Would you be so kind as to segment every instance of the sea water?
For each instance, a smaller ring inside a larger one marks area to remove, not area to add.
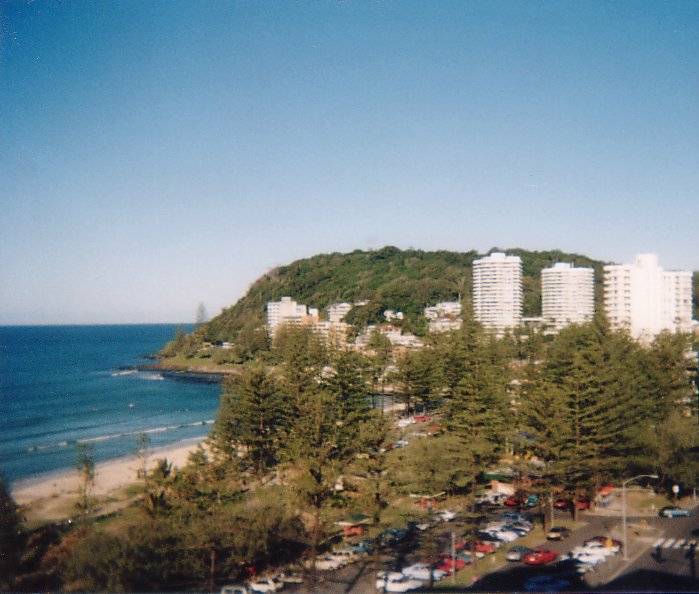
[[[147,436],[149,449],[205,436],[210,430],[219,404],[220,388],[218,384],[172,378],[154,371],[137,371],[134,366],[145,363],[143,356],[156,352],[175,336],[177,325],[55,326],[0,327],[0,471],[8,482],[57,471],[71,469],[75,467],[78,443],[90,444],[96,462],[135,454],[143,434]]]

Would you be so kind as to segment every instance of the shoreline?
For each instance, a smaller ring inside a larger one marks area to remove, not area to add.
[[[135,369],[138,371],[147,371],[158,372],[173,379],[178,379],[196,381],[202,381],[212,383],[220,383],[225,377],[238,374],[239,370],[228,367],[185,365],[170,364],[162,361],[164,360],[156,360],[156,362],[129,366],[128,369]]]
[[[40,522],[63,520],[76,514],[74,505],[77,500],[80,480],[77,470],[67,469],[17,480],[10,485],[11,495],[29,521]],[[101,502],[105,501],[107,505],[100,510],[100,515],[114,511],[128,504],[129,497],[123,492],[126,487],[141,482],[137,474],[142,465],[142,459],[133,454],[128,456],[104,461],[96,464],[93,496]],[[204,443],[206,437],[196,437],[151,450],[148,456],[148,469],[152,470],[157,460],[165,458],[176,468],[181,468],[186,464],[190,453],[197,450],[200,445]]]

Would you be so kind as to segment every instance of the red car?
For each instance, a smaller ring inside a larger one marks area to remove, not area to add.
[[[561,498],[556,500],[553,505],[555,509],[564,510],[570,509],[572,505],[572,501],[569,499],[565,499]],[[586,498],[580,497],[577,503],[577,510],[585,510],[589,509],[590,505],[590,501]]]
[[[512,507],[520,505],[520,500],[514,496],[511,496],[504,501],[504,505]]]
[[[427,422],[431,420],[431,417],[428,415],[417,415],[419,416],[415,416],[414,418],[416,422]]]
[[[457,557],[454,559],[449,554],[444,554],[439,556],[437,568],[438,569],[445,572],[449,574],[453,573],[454,570],[459,571],[464,568],[467,564],[465,560]]]
[[[523,562],[528,565],[544,565],[556,561],[559,556],[557,552],[541,547],[537,547],[534,551],[523,558]]]
[[[491,554],[495,552],[496,548],[494,545],[480,541],[475,541],[473,548],[477,553]],[[456,543],[455,548],[457,550],[471,551],[471,542],[463,541]]]
[[[570,501],[567,499],[559,498],[554,501],[553,506],[555,508],[560,510],[564,510],[568,509],[570,505]]]
[[[590,506],[590,502],[587,498],[580,497],[578,500],[577,505],[577,509],[580,510],[588,510]]]

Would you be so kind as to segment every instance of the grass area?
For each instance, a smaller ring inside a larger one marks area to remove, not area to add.
[[[180,369],[194,368],[211,369],[212,371],[233,370],[239,367],[239,365],[226,363],[219,364],[210,357],[193,357],[189,358],[179,354],[178,356],[160,359],[157,365],[163,369],[171,369],[175,370]]]
[[[649,495],[646,493],[639,493],[633,492],[631,493],[627,493],[627,504],[630,508],[634,508],[643,513],[660,510],[660,509],[665,506],[673,504],[665,495]]]
[[[144,492],[144,485],[140,480],[139,482],[135,482],[124,487],[116,496],[118,498],[125,498],[129,499],[136,496],[142,495]]]

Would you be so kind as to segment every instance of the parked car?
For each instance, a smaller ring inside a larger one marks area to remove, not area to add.
[[[477,535],[478,539],[482,542],[493,545],[496,549],[502,547],[505,541],[496,535],[492,533],[486,532],[479,532]]]
[[[327,555],[326,556],[318,557],[315,564],[316,569],[324,571],[330,570],[334,570],[344,566],[344,561],[335,557]],[[312,564],[310,560],[307,564],[310,567]]]
[[[408,531],[424,531],[435,526],[436,522],[433,520],[426,520],[419,522],[408,522]]]
[[[260,578],[248,583],[248,587],[252,592],[261,593],[266,593],[275,592],[282,589],[284,587],[284,583],[274,578],[269,577],[267,578]]]
[[[421,581],[404,575],[402,573],[396,572],[381,571],[377,574],[377,578],[375,584],[377,590],[384,590],[387,592],[407,592],[421,587],[425,584]]]
[[[367,554],[360,554],[359,552],[355,551],[348,547],[344,547],[333,551],[328,555],[343,561],[347,564],[354,563]]]
[[[246,585],[236,584],[228,584],[230,585],[225,585],[220,589],[220,594],[249,594],[250,590],[248,589]]]
[[[559,556],[557,552],[541,547],[537,547],[530,553],[523,558],[523,562],[528,565],[544,565],[556,561]]]
[[[569,553],[569,557],[577,559],[583,562],[592,562],[588,559],[591,557],[599,558],[604,560],[618,552],[618,549],[616,550],[599,545],[599,543],[595,543],[593,544],[576,547]]]
[[[498,506],[503,505],[504,501],[508,499],[509,495],[503,493],[495,492],[487,492],[479,494],[476,498],[476,503],[482,505],[493,505]]]
[[[530,548],[524,546],[518,545],[510,548],[505,555],[505,559],[508,561],[514,561],[512,562],[522,561],[525,556],[534,551]]]
[[[505,524],[501,529],[505,531],[514,532],[520,537],[526,536],[529,532],[531,530],[526,528],[519,526],[512,524]]]
[[[569,553],[569,557],[577,560],[583,565],[594,566],[604,562],[609,557],[600,551],[591,551],[582,549],[584,550],[572,551]]]
[[[521,522],[518,521],[506,524],[512,528],[512,529],[525,531],[527,534],[531,531],[533,527],[530,522]]]
[[[369,554],[373,551],[373,546],[372,542],[368,539],[363,540],[349,543],[346,545],[353,550],[361,554],[364,553]]]
[[[599,544],[609,548],[614,548],[618,551],[622,549],[623,543],[619,540],[615,539],[605,536],[595,536],[590,539],[584,542],[584,546],[590,545],[594,543],[599,543]]]
[[[504,505],[506,506],[513,507],[519,506],[521,502],[518,498],[514,496],[510,496],[504,501]]]
[[[460,541],[455,543],[455,550],[459,552],[463,552],[470,555],[475,552],[475,556],[479,559],[484,557],[486,554],[493,553],[495,549],[494,545],[487,544],[480,541],[470,542],[472,541]]]
[[[683,508],[676,506],[666,506],[661,509],[659,513],[660,517],[670,518],[683,517],[690,517],[692,514],[691,510]]]
[[[509,522],[519,522],[526,523],[532,526],[532,523],[528,515],[520,512],[512,511],[504,511],[499,516],[502,521]]]
[[[568,510],[572,508],[573,503],[571,499],[560,498],[555,500],[553,505],[555,509],[564,510]],[[589,509],[590,505],[589,499],[583,497],[579,497],[576,505],[577,509],[581,511]]]
[[[538,505],[539,505],[539,497],[535,494],[530,494],[524,503],[524,506],[528,508],[534,507]]]
[[[425,414],[421,415],[416,415],[414,418],[416,423],[425,422],[429,422],[432,418],[428,415]]]
[[[493,529],[485,531],[488,534],[505,543],[509,543],[514,541],[523,536],[518,532],[502,528],[500,529]]]
[[[446,576],[446,572],[438,569],[430,569],[430,566],[424,563],[417,563],[410,566],[403,568],[401,572],[405,575],[409,577],[424,581],[429,581],[430,577],[430,571],[432,572],[432,577],[433,581],[438,581],[442,579]]]
[[[442,522],[448,522],[454,520],[456,516],[456,512],[446,509],[448,510],[443,510],[435,512],[435,520]]]
[[[452,557],[452,554],[441,554],[438,558],[437,569],[446,572],[447,574],[451,574],[455,571],[459,571],[465,567],[468,563],[464,560],[456,556]]]
[[[556,509],[561,510],[565,510],[569,509],[570,505],[570,500],[563,498],[559,498],[554,501],[553,506]]]
[[[378,541],[381,546],[392,546],[396,544],[404,539],[408,536],[408,531],[404,529],[389,528],[385,530],[379,534]]]
[[[471,552],[465,551],[460,551],[456,553],[456,558],[461,560],[467,565],[471,565],[473,562],[474,556]],[[475,557],[477,560],[485,556],[484,553],[476,552]]]
[[[283,570],[275,577],[286,584],[300,584],[304,582],[304,577],[300,573],[288,570]]]
[[[583,548],[591,551],[602,550],[612,554],[616,554],[622,550],[622,544],[620,541],[607,538],[606,540],[601,541],[596,538],[587,541],[583,544]]]
[[[571,533],[571,530],[568,528],[558,526],[560,527],[552,527],[546,534],[546,538],[549,540],[561,540],[568,537]]]

